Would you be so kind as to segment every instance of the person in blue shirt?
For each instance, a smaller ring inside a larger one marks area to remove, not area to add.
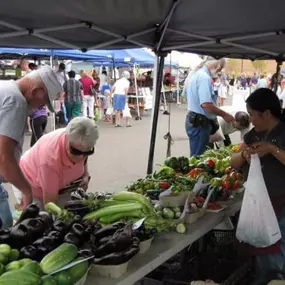
[[[187,113],[185,126],[186,132],[189,138],[190,150],[190,156],[196,156],[200,155],[205,151],[210,139],[210,135],[218,130],[218,125],[216,117],[219,116],[223,118],[226,122],[230,123],[234,121],[234,117],[230,114],[217,107],[214,100],[214,93],[212,87],[212,78],[216,77],[217,73],[223,69],[225,65],[225,59],[216,60],[212,58],[208,58],[198,66],[188,77],[185,82],[183,94],[187,99],[188,107],[188,113]]]

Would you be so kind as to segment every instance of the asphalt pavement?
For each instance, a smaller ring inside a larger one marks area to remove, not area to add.
[[[133,120],[131,128],[121,127],[123,128],[115,128],[111,123],[99,122],[100,135],[94,155],[89,158],[88,162],[91,179],[89,186],[89,191],[96,192],[96,191],[111,192],[122,191],[127,184],[145,175],[147,170],[147,165],[149,149],[151,122],[151,110],[144,113],[142,120],[137,121]],[[166,133],[170,132],[174,142],[171,148],[171,156],[189,156],[189,142],[184,130],[186,111],[185,104],[179,107],[172,103],[169,109],[170,115],[165,115],[160,111],[158,122],[155,153],[154,158],[154,167],[158,167],[158,165],[163,163],[166,157],[167,142],[164,138]],[[9,185],[5,185],[10,195],[10,203],[12,207],[15,203],[14,196]],[[30,135],[26,135],[24,149],[25,151],[29,148]],[[235,134],[231,137],[235,143],[239,139],[239,134]],[[230,97],[226,102],[226,106],[231,106],[232,102]],[[170,129],[168,129],[169,121],[170,119]]]

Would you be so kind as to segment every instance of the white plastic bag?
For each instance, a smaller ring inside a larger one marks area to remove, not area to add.
[[[126,104],[124,109],[123,112],[123,118],[125,119],[132,118],[130,111],[130,109],[128,105],[129,104]]]
[[[245,192],[243,200],[238,224],[236,234],[237,239],[256,247],[267,247],[274,244],[281,239],[281,235],[280,230],[276,216],[268,194],[261,169],[260,161],[258,156],[255,154],[251,156],[251,160],[248,178],[245,188]]]
[[[106,112],[107,117],[108,116],[111,116],[113,113],[113,108],[111,107],[109,107]]]

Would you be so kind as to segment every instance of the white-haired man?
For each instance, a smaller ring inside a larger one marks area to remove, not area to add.
[[[81,178],[80,187],[87,189],[89,177],[87,162],[87,157],[93,154],[95,144],[99,136],[98,129],[94,120],[82,117],[76,117],[70,121],[66,128],[58,129],[43,136],[39,140],[33,147],[22,156],[20,163],[20,167],[27,178],[32,188],[33,200],[42,210],[44,205],[49,202],[57,203],[60,207],[64,207],[65,203],[70,199],[70,194],[66,188],[71,183]],[[17,197],[19,192],[14,188]]]
[[[32,200],[31,186],[22,172],[18,164],[22,151],[25,129],[27,120],[28,110],[38,109],[46,104],[53,112],[52,101],[56,99],[58,95],[62,90],[61,86],[58,81],[54,72],[50,67],[46,66],[34,71],[16,81],[0,81],[0,158],[0,217],[3,223],[3,229],[12,225],[12,218],[8,202],[8,195],[2,184],[4,182],[9,182],[17,187],[22,193],[22,201],[20,208],[26,207]]]
[[[210,134],[214,133],[218,130],[218,126],[216,118],[218,116],[222,117],[227,123],[234,122],[234,117],[230,114],[217,107],[215,103],[214,93],[212,87],[212,78],[216,77],[217,73],[223,69],[225,65],[225,59],[216,60],[211,58],[203,62],[190,74],[186,80],[183,93],[187,99],[188,105],[188,113],[187,113],[185,126],[186,132],[189,138],[190,150],[190,155],[200,155],[205,151],[210,139]]]

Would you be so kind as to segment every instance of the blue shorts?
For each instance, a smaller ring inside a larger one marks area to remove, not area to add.
[[[113,107],[114,111],[123,110],[124,110],[126,101],[126,95],[121,95],[115,94],[113,98]]]

